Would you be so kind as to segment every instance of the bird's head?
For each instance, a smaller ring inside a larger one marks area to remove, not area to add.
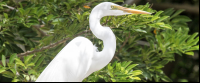
[[[117,16],[129,14],[152,14],[148,12],[135,9],[132,9],[124,7],[121,6],[111,2],[104,2],[102,3],[98,4],[100,5],[95,6],[95,8],[93,8],[92,12],[96,12],[96,14],[99,14],[100,18],[104,17],[105,16]]]

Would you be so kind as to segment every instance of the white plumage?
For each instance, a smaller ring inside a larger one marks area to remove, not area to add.
[[[113,15],[116,16],[135,13],[147,14],[151,14],[150,13],[143,11],[133,9],[125,8],[113,3],[109,2],[103,2],[93,8],[89,18],[90,28],[92,32],[95,36],[103,41],[104,49],[100,52],[98,52],[96,46],[93,45],[91,41],[86,38],[82,37],[77,37],[68,43],[56,56],[43,71],[36,81],[37,82],[41,81],[44,82],[56,82],[54,81],[61,82],[80,82],[85,78],[89,76],[92,73],[104,67],[110,62],[114,55],[116,48],[116,39],[114,34],[110,28],[101,26],[100,21],[101,18],[105,16],[109,16]]]

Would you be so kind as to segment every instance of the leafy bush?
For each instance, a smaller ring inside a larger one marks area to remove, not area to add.
[[[0,69],[0,74],[8,78],[12,78],[13,82],[23,81],[21,82],[35,81],[42,71],[61,49],[73,38],[79,35],[89,38],[98,48],[100,51],[103,47],[103,42],[96,38],[89,29],[89,15],[92,8],[101,2],[106,1],[115,2],[115,3],[124,1],[122,0],[100,0],[96,1],[78,0],[80,1],[72,0],[34,0],[18,2],[14,2],[10,0],[4,0],[0,2],[0,47],[1,62]],[[157,11],[150,8],[150,3],[145,5],[125,5],[125,7],[147,11],[153,13],[152,15],[140,15],[136,14],[120,16],[116,17],[112,16],[105,17],[100,20],[102,25],[111,27],[117,39],[117,47],[115,56],[111,62],[104,68],[92,74],[82,81],[88,82],[86,81],[94,82],[98,81],[115,82],[136,82],[157,81],[155,82],[164,81],[166,82],[173,81],[164,74],[162,68],[169,62],[175,60],[173,55],[178,54],[182,56],[181,54],[194,55],[193,50],[199,50],[199,37],[197,37],[198,33],[191,35],[188,34],[189,28],[186,23],[192,20],[186,16],[178,15],[185,10],[177,10],[169,9],[162,11]],[[83,7],[88,4],[91,8]]]

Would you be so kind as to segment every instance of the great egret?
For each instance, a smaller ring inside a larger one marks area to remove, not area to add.
[[[51,81],[72,82],[77,81],[75,82],[80,82],[85,78],[89,76],[92,73],[104,67],[110,62],[114,55],[116,48],[116,39],[114,34],[110,28],[108,27],[101,26],[100,21],[101,18],[105,16],[112,16],[112,15],[116,16],[130,14],[134,13],[139,14],[151,14],[151,13],[144,11],[133,9],[126,8],[116,4],[109,2],[102,2],[93,8],[89,17],[90,28],[92,32],[95,36],[103,41],[104,48],[101,52],[97,52],[96,50],[97,48],[93,45],[91,41],[86,38],[82,37],[77,37],[75,38],[64,47],[43,71],[36,81],[36,82],[43,81]]]

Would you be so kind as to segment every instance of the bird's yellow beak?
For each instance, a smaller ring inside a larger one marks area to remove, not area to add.
[[[152,14],[148,12],[135,9],[132,9],[120,6],[114,5],[113,5],[110,7],[114,10],[120,10],[128,13],[139,14]]]

